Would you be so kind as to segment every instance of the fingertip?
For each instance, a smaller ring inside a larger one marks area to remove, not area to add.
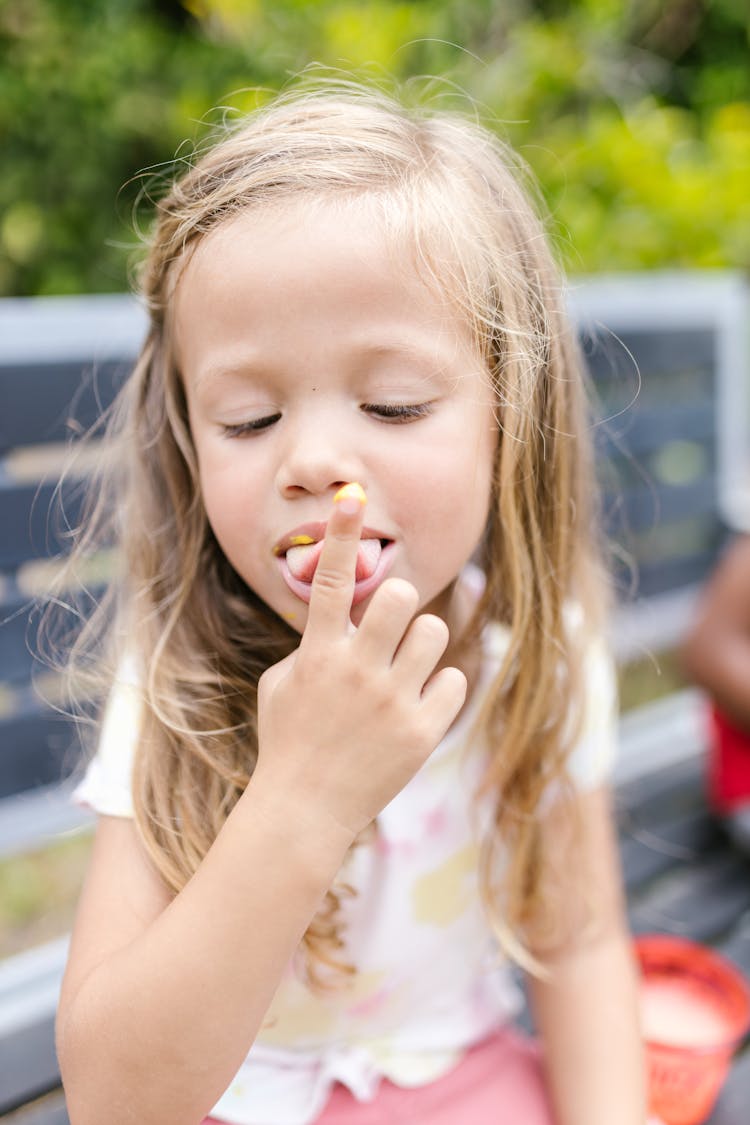
[[[460,706],[462,706],[466,699],[468,690],[468,681],[464,672],[455,666],[445,666],[437,675],[441,678],[444,685],[455,694]]]
[[[333,500],[338,510],[347,515],[353,516],[357,514],[363,509],[367,502],[366,492],[358,482],[350,482],[340,488],[334,496]]]
[[[418,605],[419,599],[419,594],[415,586],[411,582],[406,579],[398,577],[389,577],[381,584],[379,597],[394,597],[400,602]]]
[[[435,673],[426,683],[422,692],[422,700],[432,709],[434,720],[442,738],[460,713],[467,699],[468,687],[467,678],[461,670],[454,666],[446,666]]]

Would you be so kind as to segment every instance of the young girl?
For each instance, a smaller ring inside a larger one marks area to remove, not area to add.
[[[77,794],[101,814],[59,1007],[59,1053],[72,1125],[196,1125],[205,1119],[242,1125],[413,1123],[425,1125],[642,1125],[645,1113],[635,982],[606,787],[613,746],[613,676],[602,642],[603,573],[597,553],[582,372],[542,228],[517,180],[510,154],[486,131],[457,117],[409,111],[376,93],[349,88],[291,91],[235,127],[176,183],[161,204],[142,283],[152,323],[114,424],[114,517],[123,570],[91,660],[117,663],[96,755]],[[540,1048],[511,1029],[520,1003],[508,959],[527,968]]]

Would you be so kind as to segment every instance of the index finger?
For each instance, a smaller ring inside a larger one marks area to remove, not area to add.
[[[352,482],[342,487],[335,495],[333,511],[327,525],[323,546],[313,579],[305,636],[338,637],[350,631],[350,614],[354,593],[357,559],[366,501],[365,492],[358,483]]]

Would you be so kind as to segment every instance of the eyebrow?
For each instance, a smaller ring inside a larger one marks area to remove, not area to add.
[[[446,339],[452,341],[452,345],[440,344],[441,338],[438,330],[428,337],[422,334],[413,339],[403,338],[392,340],[383,340],[363,341],[361,350],[364,357],[406,359],[411,359],[431,367],[444,366],[446,360],[451,363],[460,345],[455,336],[449,334]],[[468,339],[463,343],[471,347],[471,341]]]
[[[439,354],[435,349],[408,340],[365,342],[357,351],[352,370],[354,374],[363,375],[374,363],[393,361],[416,365],[424,377],[441,377],[454,355]],[[271,365],[258,363],[258,358],[251,352],[245,356],[209,365],[198,372],[194,381],[194,390],[200,390],[204,384],[227,380],[262,381],[271,380],[286,372],[283,367],[276,369]]]
[[[194,377],[193,384],[195,390],[200,390],[204,385],[229,380],[244,380],[257,379],[261,373],[260,368],[255,366],[249,357],[233,361],[213,363],[198,370]]]

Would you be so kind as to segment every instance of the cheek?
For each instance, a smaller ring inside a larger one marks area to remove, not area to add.
[[[482,461],[474,453],[461,458],[444,458],[436,461],[433,472],[422,476],[422,486],[409,493],[409,508],[402,517],[414,535],[412,542],[426,568],[431,572],[458,572],[475,552],[483,537],[488,520],[492,494],[492,466],[490,460]]]
[[[199,459],[199,480],[203,502],[209,521],[216,532],[223,521],[224,511],[228,500],[232,493],[226,487],[222,487],[220,478],[209,462],[204,459]]]
[[[249,515],[254,509],[252,498],[248,493],[247,484],[237,470],[237,466],[220,457],[212,456],[204,451],[199,457],[199,480],[204,507],[210,524],[220,545],[232,562],[236,561],[232,556],[236,554],[237,546],[246,534]]]
[[[492,502],[496,463],[499,445],[499,432],[493,412],[489,417],[485,416],[475,430],[475,454],[469,470],[469,479],[473,480],[472,489],[475,499],[483,507],[485,520],[489,514],[489,509]]]
[[[237,521],[232,518],[232,514],[226,502],[226,495],[222,496],[220,491],[204,489],[203,500],[207,518],[220,549],[225,556],[236,569],[240,569],[240,537],[237,530]]]
[[[475,420],[473,425],[469,421],[460,434],[455,435],[452,451],[445,450],[445,457],[437,459],[436,490],[441,489],[446,501],[453,506],[455,516],[460,524],[486,519],[491,498],[497,435],[487,426],[480,427]]]
[[[472,448],[466,440],[466,449],[459,466],[454,464],[454,471],[444,483],[444,494],[452,509],[452,517],[449,522],[455,529],[456,546],[459,552],[468,549],[472,554],[481,540],[487,525],[493,498],[495,440],[486,440],[485,434],[477,433]]]

